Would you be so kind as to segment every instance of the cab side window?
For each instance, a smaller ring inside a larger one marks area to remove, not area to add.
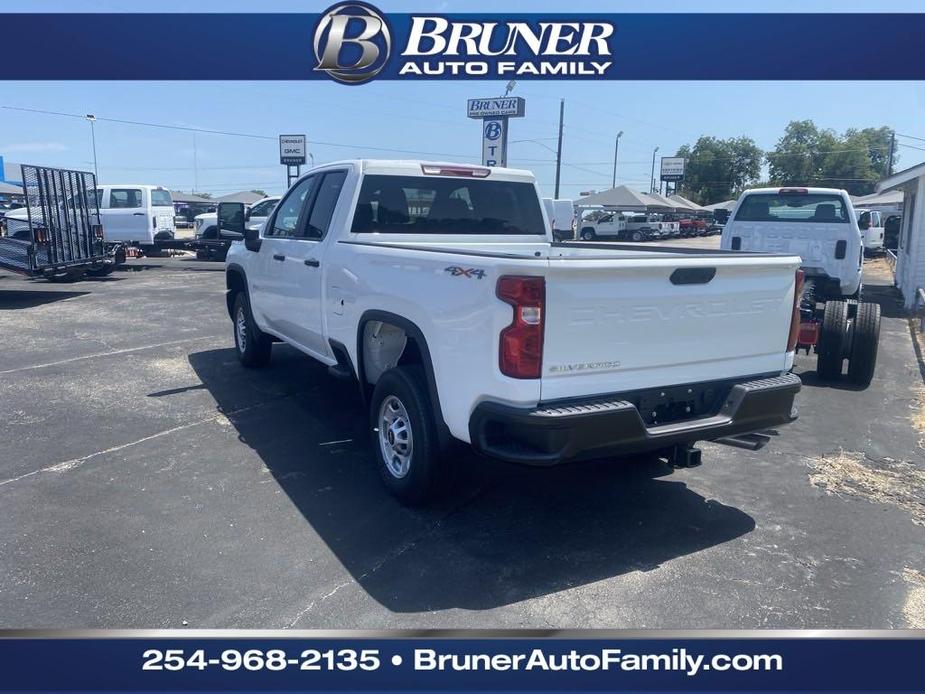
[[[298,183],[280,203],[275,214],[272,227],[265,232],[265,236],[275,238],[296,238],[299,234],[299,221],[306,201],[310,200],[317,178],[316,176],[311,176]]]
[[[324,174],[318,188],[305,230],[304,238],[314,240],[322,240],[327,233],[334,211],[338,199],[346,177],[346,171],[337,171]]]
[[[135,209],[143,207],[142,189],[114,189],[110,190],[110,203],[109,207],[113,209]]]

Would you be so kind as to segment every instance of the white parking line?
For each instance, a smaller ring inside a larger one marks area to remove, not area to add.
[[[71,363],[83,360],[124,354],[191,342],[206,340],[217,340],[222,338],[212,335],[171,341],[155,344],[137,347],[85,355],[57,361],[5,370],[0,371],[0,375],[44,368]]]

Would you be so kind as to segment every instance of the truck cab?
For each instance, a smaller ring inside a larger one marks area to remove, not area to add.
[[[855,213],[859,229],[862,233],[864,252],[870,254],[882,251],[884,247],[885,231],[882,213],[876,210],[860,209],[855,209]]]
[[[801,257],[803,270],[807,279],[813,279],[818,298],[857,298],[861,283],[863,252],[862,235],[848,194],[843,189],[785,187],[748,190],[740,197],[721,235],[721,249],[793,254]]]
[[[107,243],[123,243],[135,245],[145,248],[153,248],[157,241],[173,240],[176,231],[174,207],[170,191],[160,186],[141,184],[108,184],[98,186],[96,190],[104,236]]]

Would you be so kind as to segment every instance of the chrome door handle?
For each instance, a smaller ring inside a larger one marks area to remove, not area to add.
[[[316,267],[314,268],[320,267],[320,261],[316,259],[312,258],[310,258],[303,261],[306,266],[312,267]]]
[[[278,254],[274,254],[272,259],[279,261],[285,261],[285,255]]]

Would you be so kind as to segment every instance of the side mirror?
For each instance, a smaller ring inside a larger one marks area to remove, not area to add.
[[[250,220],[252,215],[252,211],[249,207],[245,212],[245,220]]]
[[[250,251],[259,252],[261,245],[261,240],[259,236],[259,228],[250,228],[245,230],[244,239],[245,247]]]
[[[244,238],[246,242],[245,207],[243,203],[223,203],[218,204],[218,234],[219,238],[239,239]]]

